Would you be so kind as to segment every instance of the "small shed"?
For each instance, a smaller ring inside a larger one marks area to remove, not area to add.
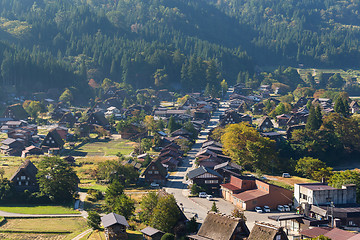
[[[146,227],[146,228],[141,230],[142,235],[143,233],[143,238],[146,240],[160,240],[161,238],[165,233],[157,229],[150,227]]]
[[[126,231],[126,228],[130,226],[129,225],[126,220],[124,216],[119,215],[115,213],[110,213],[100,218],[103,226],[104,226],[105,230],[105,235],[107,240],[119,240],[117,239],[127,240],[128,238]]]

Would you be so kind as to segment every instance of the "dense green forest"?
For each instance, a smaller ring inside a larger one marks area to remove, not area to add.
[[[92,79],[100,83],[105,77],[115,81],[129,83],[135,88],[150,87],[167,88],[175,90],[196,91],[204,89],[206,85],[213,88],[218,88],[221,80],[225,79],[231,84],[235,83],[240,72],[252,76],[256,65],[295,65],[302,63],[308,66],[345,67],[358,67],[360,58],[359,45],[359,33],[360,17],[358,13],[360,1],[308,0],[303,1],[281,0],[240,0],[210,0],[206,1],[174,0],[112,0],[63,0],[59,1],[39,0],[1,0],[0,5],[0,47],[1,81],[4,86],[14,85],[19,92],[30,91],[41,91],[45,89],[71,87],[82,90],[88,88],[87,80]]]

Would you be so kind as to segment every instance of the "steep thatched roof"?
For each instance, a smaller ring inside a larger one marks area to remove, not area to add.
[[[13,115],[12,118],[16,119],[17,120],[23,120],[28,118],[29,116],[28,114],[20,103],[17,104],[9,105],[5,111],[11,111]]]
[[[20,172],[24,172],[31,180],[36,181],[36,175],[38,171],[38,170],[32,162],[28,159],[17,169],[17,170],[10,179],[10,181],[14,181],[14,180]]]
[[[217,240],[228,240],[233,239],[234,234],[236,234],[235,239],[240,239],[245,238],[249,236],[249,230],[245,223],[242,219],[220,214],[213,212],[209,212],[206,217],[203,224],[198,232],[196,236],[190,236],[190,238],[199,239],[198,237],[203,238]]]
[[[249,240],[275,240],[275,237],[278,235],[282,235],[282,240],[286,240],[288,239],[286,233],[284,232],[282,227],[278,227],[271,224],[263,223],[256,222],[255,225],[252,230],[248,239]]]

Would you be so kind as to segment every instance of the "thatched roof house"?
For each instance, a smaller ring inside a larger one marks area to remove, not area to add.
[[[255,225],[252,230],[248,239],[249,240],[288,240],[288,238],[282,227],[278,227],[271,224],[265,223],[256,222]]]
[[[243,219],[237,218],[213,212],[209,212],[206,217],[200,229],[196,235],[191,235],[187,237],[192,240],[201,240],[205,239],[214,240],[240,240],[247,239],[250,233]]]

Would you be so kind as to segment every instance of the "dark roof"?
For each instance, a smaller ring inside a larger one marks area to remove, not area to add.
[[[305,188],[312,190],[333,190],[337,189],[333,187],[328,185],[325,183],[303,183],[301,184],[297,184]]]
[[[119,215],[115,213],[110,213],[102,217],[101,218],[102,223],[105,228],[106,228],[115,224],[118,224],[123,225],[129,227],[129,225],[126,220],[124,216]]]
[[[242,170],[242,167],[239,165],[235,163],[228,161],[230,162],[225,162],[217,165],[214,167],[214,171],[215,170],[226,167],[227,166],[228,166],[234,169],[241,170]]]
[[[164,176],[165,178],[168,173],[166,169],[161,163],[160,159],[159,158],[155,160],[154,160],[151,162],[150,163],[146,168],[143,173],[146,173],[153,164],[155,165],[161,176],[162,174],[163,178]]]
[[[30,116],[28,114],[20,103],[12,105],[11,105],[7,107],[7,110],[13,111],[11,112],[13,113],[15,118],[20,120],[21,119],[26,119]]]
[[[273,125],[270,118],[268,116],[264,116],[262,117],[261,117],[259,121],[259,125],[257,126],[261,127],[266,121],[268,121],[272,124],[270,125]]]
[[[189,179],[192,179],[205,173],[209,173],[218,177],[223,178],[220,174],[213,170],[202,166],[201,167],[194,169],[190,171],[189,171],[187,175]]]
[[[20,171],[24,171],[27,176],[31,178],[31,179],[36,181],[36,175],[38,171],[38,170],[32,162],[28,159],[17,169],[17,170],[10,179],[10,181],[13,181],[19,173]]]
[[[141,230],[141,234],[142,233],[148,236],[152,236],[158,233],[160,233],[164,234],[165,233],[157,229],[150,227],[146,227],[146,228]]]
[[[91,114],[90,115],[88,119],[88,122],[91,116],[92,116],[97,120],[99,125],[104,126],[109,125],[109,123],[107,119],[105,117],[104,113],[99,111],[95,112]]]
[[[17,139],[10,138],[6,138],[8,139],[3,140],[1,143],[5,145],[9,145],[17,141],[15,140]]]
[[[286,238],[282,238],[287,240],[287,236],[286,235],[283,231],[283,229],[282,227],[278,227],[271,224],[263,223],[256,222],[255,225],[251,231],[250,235],[248,239],[249,240],[271,240],[275,239],[275,236],[281,233],[282,234],[285,236],[286,236]]]
[[[243,235],[245,237],[249,236],[249,230],[245,223],[242,219],[229,216],[212,212],[209,212],[206,217],[203,223],[196,236],[204,237],[208,239],[221,240],[230,240],[233,235],[236,231],[235,231],[239,225],[241,226]],[[201,239],[200,237],[196,239]]]
[[[51,129],[48,133],[43,142],[42,141],[40,148],[44,143],[44,142],[47,138],[49,136],[53,137],[53,138],[56,142],[58,145],[63,146],[64,144],[64,142],[59,134],[56,129],[56,128],[52,129]]]
[[[304,218],[304,215],[300,214],[288,214],[286,215],[278,215],[268,216],[269,219],[277,221],[291,220],[294,219],[300,219]]]

